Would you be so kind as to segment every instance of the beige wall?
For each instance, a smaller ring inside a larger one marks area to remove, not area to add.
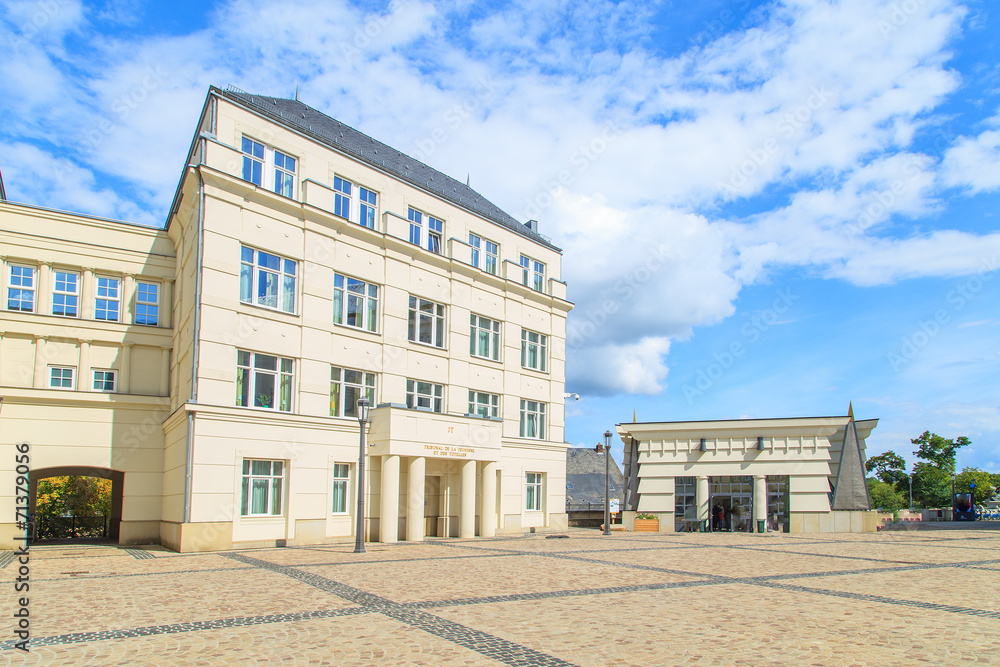
[[[173,277],[173,245],[164,232],[136,225],[0,202],[0,296],[0,395],[5,396],[0,421],[0,443],[28,443],[31,470],[75,466],[124,472],[121,538],[123,543],[156,540],[160,518],[163,453],[162,422],[169,413],[168,397],[171,338],[169,303]],[[10,311],[7,302],[11,263],[36,269],[34,312]],[[52,314],[53,273],[57,270],[78,274],[80,282],[76,318]],[[122,291],[118,323],[94,319],[96,277],[119,277]],[[133,325],[137,280],[160,285],[159,326]],[[0,467],[5,484],[0,493],[0,514],[15,517],[13,453],[10,461]],[[72,389],[49,389],[49,366],[73,367],[74,381]],[[115,370],[117,387],[114,393],[93,392],[92,370]],[[11,548],[19,531],[6,519],[0,534],[0,546]]]

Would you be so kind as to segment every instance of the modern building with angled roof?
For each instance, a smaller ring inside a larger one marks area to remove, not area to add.
[[[875,532],[876,518],[871,509],[865,478],[865,441],[877,424],[877,419],[856,421],[850,408],[847,416],[636,423],[620,423],[616,428],[625,446],[626,524],[639,512],[657,515],[661,532],[731,531],[838,532]]]
[[[566,525],[563,396],[567,302],[559,249],[538,232],[536,221],[518,222],[471,188],[299,102],[210,88],[163,230],[149,230],[149,247],[168,247],[170,259],[149,278],[142,268],[142,251],[128,267],[118,249],[127,226],[32,209],[34,228],[3,229],[1,241],[25,249],[4,263],[2,331],[9,332],[0,337],[0,395],[4,395],[3,441],[30,441],[35,469],[84,470],[114,480],[116,534],[123,544],[156,541],[183,552],[250,546],[318,544],[354,540],[358,494],[365,494],[365,537],[384,542],[564,529]],[[87,424],[95,400],[108,408],[107,422],[140,388],[156,396],[155,405],[129,419],[149,426],[138,439],[128,428],[93,431]],[[363,396],[372,404],[365,451],[366,483],[359,487],[358,399]],[[114,332],[112,343],[131,353],[102,354],[98,369],[92,330]],[[71,225],[64,244],[86,246],[94,259],[55,251],[59,225]],[[161,337],[154,368],[145,352],[151,310]],[[108,274],[117,263],[114,321],[109,325]],[[54,426],[52,416],[71,403],[82,410]],[[95,390],[98,370],[118,380]],[[27,333],[45,323],[43,344]],[[53,239],[32,249],[28,234]],[[63,305],[68,294],[80,307],[68,312]],[[12,213],[28,215],[28,208],[8,203]],[[49,350],[58,348],[58,363],[48,364]]]

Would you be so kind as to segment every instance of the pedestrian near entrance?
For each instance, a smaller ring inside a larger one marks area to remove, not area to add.
[[[733,528],[732,520],[733,518],[733,511],[731,507],[725,507],[725,522],[726,530],[732,532]]]

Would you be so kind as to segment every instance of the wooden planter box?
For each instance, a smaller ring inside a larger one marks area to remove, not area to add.
[[[659,532],[659,519],[634,519],[634,532]]]

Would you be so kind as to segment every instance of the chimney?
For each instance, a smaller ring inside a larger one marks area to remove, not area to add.
[[[538,220],[530,220],[524,224],[528,229],[537,234],[538,232]]]

